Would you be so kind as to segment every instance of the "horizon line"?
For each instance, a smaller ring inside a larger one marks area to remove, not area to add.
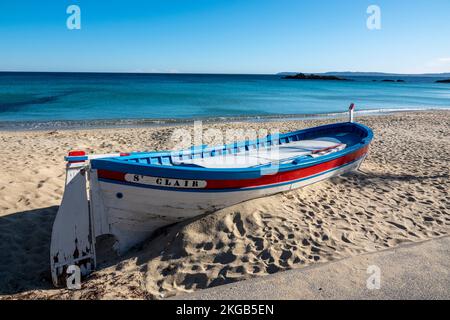
[[[435,73],[431,72],[421,73],[398,73],[394,72],[372,71],[334,71],[314,72],[292,71],[282,71],[274,73],[234,73],[218,72],[214,73],[206,72],[150,72],[128,71],[22,71],[0,70],[0,73],[55,73],[88,74],[131,74],[135,75],[139,74],[146,75],[214,75],[280,75],[288,73],[294,73],[315,74],[340,73],[367,74],[394,75],[412,76],[431,75],[443,75],[450,74],[450,71],[446,72],[439,72]]]

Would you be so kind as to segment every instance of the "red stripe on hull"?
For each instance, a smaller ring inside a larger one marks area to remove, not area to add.
[[[273,175],[269,175],[254,179],[236,180],[207,180],[207,187],[204,189],[239,189],[257,187],[282,183],[299,180],[311,176],[345,165],[361,158],[366,155],[369,147],[367,146],[360,149],[355,152],[330,161],[308,167],[290,171],[277,173]],[[126,173],[117,172],[99,169],[98,172],[98,177],[104,179],[120,181],[125,181],[125,177]]]
[[[232,189],[249,188],[288,182],[291,181],[295,181],[333,169],[354,161],[364,156],[368,152],[368,147],[365,147],[351,154],[326,162],[309,167],[303,168],[296,170],[278,173],[274,175],[266,176],[261,177],[261,178],[245,180],[211,180],[207,181],[207,189]]]
[[[106,179],[111,180],[121,181],[125,181],[125,177],[126,173],[117,172],[113,171],[99,169],[97,175],[98,173],[98,178]]]

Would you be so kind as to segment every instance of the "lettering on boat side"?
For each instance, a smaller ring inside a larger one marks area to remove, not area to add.
[[[187,189],[203,189],[207,187],[207,182],[203,180],[187,180],[167,178],[155,177],[139,175],[131,174],[125,174],[125,181],[135,183],[153,186],[157,186],[170,188]]]

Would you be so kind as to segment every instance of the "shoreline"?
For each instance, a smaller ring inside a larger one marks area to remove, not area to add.
[[[102,119],[80,120],[16,121],[0,121],[0,132],[19,132],[46,131],[50,130],[61,131],[99,129],[152,128],[176,126],[188,125],[196,121],[201,121],[207,124],[236,123],[273,122],[296,121],[315,120],[338,119],[348,117],[348,112],[332,112],[309,114],[264,115],[217,117],[210,117],[162,119],[137,119]],[[398,113],[416,113],[429,112],[450,111],[450,107],[444,108],[400,108],[355,110],[355,117],[376,116],[380,116]]]

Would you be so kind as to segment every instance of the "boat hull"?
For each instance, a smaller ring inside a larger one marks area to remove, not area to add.
[[[259,181],[226,181],[225,185],[214,180],[206,182],[206,187],[199,189],[175,189],[145,184],[131,183],[125,180],[119,180],[127,174],[120,175],[92,172],[92,176],[99,181],[91,185],[97,186],[95,191],[103,204],[102,212],[96,212],[93,216],[102,216],[102,222],[94,224],[97,236],[104,234],[111,234],[115,236],[117,241],[116,247],[120,253],[125,252],[131,247],[143,241],[159,228],[216,211],[246,201],[288,191],[299,188],[355,170],[360,166],[367,153],[367,148],[362,148],[352,155],[336,159],[330,162],[297,170],[293,172],[273,174],[260,178],[264,184],[259,183]],[[207,189],[208,185],[216,188]],[[243,186],[238,188],[232,188],[237,185]],[[110,178],[114,176],[116,180]]]

